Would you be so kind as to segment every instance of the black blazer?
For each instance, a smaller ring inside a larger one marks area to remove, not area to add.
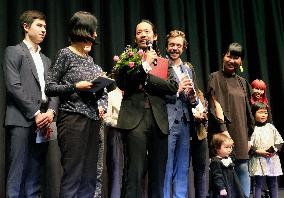
[[[21,43],[15,46],[8,46],[5,51],[3,66],[4,73],[5,77],[5,82],[7,93],[7,105],[5,121],[5,126],[9,125],[27,127],[31,126],[34,122],[34,114],[40,109],[42,102],[42,98],[40,86],[37,72],[35,64],[31,55],[25,43],[21,42]],[[44,76],[46,80],[47,71],[51,63],[49,59],[44,55],[40,53],[44,68]],[[57,98],[52,97],[47,100],[46,109],[50,108],[56,111],[57,109]]]
[[[168,116],[167,112],[165,99],[165,95],[171,95],[176,94],[178,86],[175,80],[173,68],[169,66],[169,75],[168,80],[164,80],[155,76],[150,74],[146,74],[143,69],[137,74],[128,74],[124,71],[120,71],[116,80],[119,88],[124,91],[124,95],[122,101],[118,118],[118,128],[131,130],[135,128],[139,123],[142,119],[144,114],[145,108],[145,103],[148,99],[156,122],[160,129],[164,134],[168,134]]]

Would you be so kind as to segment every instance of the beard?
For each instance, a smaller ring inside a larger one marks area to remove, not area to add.
[[[170,58],[174,60],[180,58],[180,54],[181,55],[178,51],[168,51],[167,53]]]

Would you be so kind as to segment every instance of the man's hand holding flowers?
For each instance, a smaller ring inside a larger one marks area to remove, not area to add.
[[[125,49],[120,56],[115,55],[113,58],[113,59],[116,63],[114,67],[114,70],[118,72],[121,70],[126,70],[128,74],[133,73],[137,73],[139,72],[139,68],[142,64],[142,58],[144,53],[143,50],[139,50],[135,48],[132,48],[129,44]]]

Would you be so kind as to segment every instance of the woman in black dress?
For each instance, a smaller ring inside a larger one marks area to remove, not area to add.
[[[250,179],[248,171],[248,161],[249,157],[248,154],[249,146],[248,141],[253,131],[254,119],[251,113],[249,101],[252,92],[249,83],[243,78],[237,74],[237,72],[241,66],[244,55],[243,49],[241,45],[237,43],[231,43],[224,53],[222,69],[216,72],[210,74],[208,84],[209,106],[208,135],[209,139],[216,133],[222,133],[232,138],[234,142],[234,150],[236,158],[234,162],[235,164],[235,169],[246,197],[249,197],[250,191]]]

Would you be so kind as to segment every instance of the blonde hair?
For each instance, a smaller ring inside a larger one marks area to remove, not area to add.
[[[172,32],[171,30],[169,34],[167,34],[166,46],[167,48],[169,38],[173,38],[180,37],[183,39],[183,49],[185,50],[187,47],[188,43],[185,36],[185,33],[181,31],[177,30],[173,30]]]
[[[232,139],[226,135],[221,133],[216,133],[218,134],[214,134],[210,143],[210,152],[211,156],[216,156],[217,154],[217,152],[221,147],[223,143],[227,142],[233,145],[233,143],[234,143]]]

